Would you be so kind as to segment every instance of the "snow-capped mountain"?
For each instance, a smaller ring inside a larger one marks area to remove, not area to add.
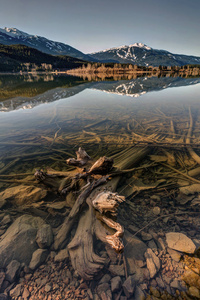
[[[66,44],[58,42],[53,41],[41,36],[33,35],[26,33],[15,28],[10,28],[6,27],[3,29],[0,28],[0,43],[6,45],[20,44],[23,45],[31,47],[48,54],[55,55],[66,55],[77,58],[90,61],[93,59],[92,58],[78,50]]]
[[[189,64],[200,64],[200,57],[191,56],[185,55],[174,54],[164,50],[160,50],[154,49],[142,43],[136,43],[128,46],[126,45],[119,47],[112,48],[97,52],[88,54],[90,56],[99,61],[105,62],[128,63],[135,64],[143,66],[157,66],[161,65],[170,66],[179,66]]]
[[[164,50],[160,50],[154,49],[142,43],[137,43],[127,46],[127,45],[119,47],[112,48],[97,52],[89,54],[85,54],[78,50],[66,44],[58,42],[53,41],[41,36],[33,35],[27,33],[19,30],[15,28],[10,28],[6,27],[3,29],[0,28],[0,44],[8,45],[19,44],[31,47],[48,54],[55,55],[66,55],[88,61],[110,62],[123,63],[128,63],[135,64],[143,66],[157,66],[161,65],[170,66],[177,66],[189,64],[200,64],[200,57],[191,56],[185,55],[174,54]]]

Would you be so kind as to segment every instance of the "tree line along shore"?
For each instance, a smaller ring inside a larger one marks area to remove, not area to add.
[[[89,64],[84,64],[81,66],[77,68],[73,69],[67,71],[67,74],[75,75],[78,74],[96,74],[100,73],[105,74],[105,73],[110,74],[125,74],[146,73],[152,73],[157,75],[160,74],[169,73],[174,74],[178,73],[181,74],[197,76],[200,74],[200,65],[196,65],[174,66],[161,66],[161,65],[157,67],[151,66],[141,66],[129,64],[111,63],[87,63]]]

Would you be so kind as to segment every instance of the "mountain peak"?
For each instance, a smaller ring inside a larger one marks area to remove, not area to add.
[[[18,29],[13,27],[10,28],[8,27],[3,28],[0,28],[0,44],[7,45],[21,44],[26,46],[31,47],[45,53],[53,55],[66,55],[84,60],[89,61],[93,61],[95,60],[78,50],[66,44],[50,40],[44,37],[31,34],[29,34]]]
[[[189,64],[200,64],[200,57],[189,56],[176,54],[171,53],[165,50],[160,50],[151,48],[143,43],[135,43],[131,45],[126,45],[118,47],[112,48],[89,54],[90,56],[98,61],[106,63],[106,62],[121,63],[137,64],[137,65],[149,67],[150,66],[158,67],[159,65],[168,66],[177,66]]]
[[[17,29],[18,28],[12,28],[6,27],[3,29],[0,28],[0,32],[1,32],[13,37],[24,36],[29,37],[27,36],[31,36],[30,35],[24,32]]]
[[[133,43],[135,44],[127,45],[121,45],[123,46],[109,48],[104,50],[91,53],[89,54],[94,54],[102,52],[112,51],[117,50],[128,49],[134,47],[143,48],[147,50],[151,50],[153,48],[151,48],[146,45],[142,43]]]
[[[140,43],[135,43],[131,45],[128,46],[131,47],[136,47],[143,48],[147,50],[151,50],[152,48],[147,46],[146,44]]]

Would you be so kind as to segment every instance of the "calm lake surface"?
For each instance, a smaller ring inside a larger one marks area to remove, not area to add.
[[[181,122],[188,119],[188,107],[190,106],[197,119],[200,105],[200,78],[162,77],[139,77],[135,79],[127,80],[92,82],[87,82],[80,78],[67,76],[54,77],[50,76],[34,78],[30,77],[1,76],[0,93],[1,97],[0,108],[0,168],[4,168],[9,162],[16,160],[11,167],[6,169],[5,173],[18,172],[33,172],[34,168],[50,166],[56,169],[65,169],[65,161],[69,154],[73,155],[79,146],[83,146],[92,157],[112,153],[116,147],[124,147],[132,144],[142,128],[145,135],[149,136],[155,133],[161,132],[167,134],[170,126],[168,119],[172,118]],[[189,127],[186,121],[185,130]]]

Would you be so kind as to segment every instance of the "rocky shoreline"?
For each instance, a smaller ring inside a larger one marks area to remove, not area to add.
[[[112,167],[113,160],[105,157],[99,159],[87,170],[83,169],[79,174],[73,169],[69,172],[61,172],[52,170],[47,173],[38,170],[35,175],[26,177],[26,185],[22,179],[19,185],[8,188],[0,193],[0,300],[14,299],[19,300],[32,300],[39,299],[48,300],[77,299],[98,300],[187,299],[200,299],[200,228],[198,186],[194,184],[187,186],[187,192],[181,187],[177,190],[156,189],[158,182],[147,185],[139,184],[138,173],[133,169],[126,170],[132,162],[136,162],[147,154],[148,148],[140,150],[133,148],[120,153],[120,158],[117,169]],[[84,160],[77,151],[77,159],[67,159],[68,163],[83,166]],[[110,193],[119,181],[119,175],[122,181],[115,193]],[[99,198],[101,194],[111,197],[104,199],[100,205]],[[129,193],[134,191],[139,185],[143,193]],[[95,192],[99,196],[92,208],[90,198],[97,199]],[[144,164],[139,170],[147,169],[153,165]],[[105,230],[106,226],[102,222],[102,218],[107,221],[107,225],[112,227]],[[116,208],[119,204],[115,200],[117,196],[120,201],[117,217]],[[95,236],[94,232],[99,227],[102,232]],[[130,178],[135,179],[135,185],[131,186]],[[122,228],[125,234],[121,243]],[[112,214],[103,215],[103,210]],[[86,224],[89,215],[92,221]],[[90,233],[90,224],[95,228]],[[89,245],[84,244],[85,239],[89,241]],[[104,183],[100,189],[98,182]],[[91,159],[85,154],[87,162]],[[105,241],[104,232],[109,239]],[[110,176],[99,175],[103,172]],[[134,177],[129,173],[135,171]],[[65,237],[65,229],[69,231]],[[70,222],[70,228],[65,227]],[[81,203],[85,206],[76,206]],[[66,242],[67,238],[71,243]]]
[[[0,285],[1,289],[0,299],[43,299],[47,300],[56,299],[122,299],[200,299],[200,266],[199,251],[200,243],[199,216],[196,210],[188,207],[177,208],[176,204],[172,200],[167,212],[165,205],[168,197],[162,199],[154,195],[144,199],[136,196],[134,204],[124,203],[119,211],[119,218],[126,230],[124,240],[125,247],[124,255],[118,254],[112,249],[106,249],[107,253],[101,249],[96,249],[101,255],[106,257],[108,262],[105,269],[100,273],[99,277],[92,281],[84,281],[72,268],[67,249],[54,251],[53,240],[59,223],[49,221],[46,215],[42,218],[34,216],[29,213],[23,214],[16,209],[9,211],[6,207],[5,199],[0,215],[1,222],[0,231],[1,235],[0,246],[0,261],[1,265],[0,276]],[[64,207],[60,204],[51,209],[55,219],[62,215]],[[171,217],[160,218],[154,222],[163,212]],[[151,225],[142,230],[145,224],[154,221]],[[176,213],[172,217],[172,211]],[[34,210],[39,213],[40,209]],[[134,234],[141,230],[137,235]]]

